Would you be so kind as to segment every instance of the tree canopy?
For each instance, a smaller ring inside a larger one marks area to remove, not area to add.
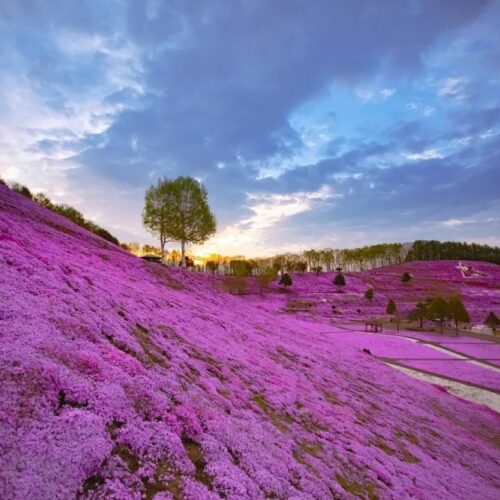
[[[447,310],[448,306],[446,300],[439,296],[433,299],[430,303],[426,309],[426,318],[430,320],[438,322],[440,326],[441,333],[443,333],[443,324],[447,316]]]
[[[179,177],[172,180],[164,178],[159,180],[157,184],[150,187],[145,193],[145,204],[143,212],[143,224],[149,231],[160,239],[160,246],[163,259],[165,243],[169,241],[179,241],[181,245],[181,263],[185,266],[185,243],[201,244],[216,232],[216,220],[208,205],[206,188],[198,181],[191,177]]]

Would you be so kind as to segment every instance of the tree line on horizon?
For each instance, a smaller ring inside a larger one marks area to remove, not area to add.
[[[213,254],[204,260],[203,265],[196,266],[198,270],[224,274],[241,274],[245,270],[247,276],[258,276],[273,268],[279,273],[328,272],[341,269],[350,273],[407,262],[422,260],[471,260],[500,264],[500,248],[482,244],[450,241],[441,242],[436,240],[417,240],[412,243],[383,243],[348,249],[310,249],[300,253],[284,253],[269,257],[261,257],[248,259],[243,256],[227,256]],[[201,183],[190,177],[180,177],[176,179],[161,179],[146,191],[143,224],[149,231],[160,239],[160,247],[136,243],[120,244],[123,248],[135,254],[149,253],[161,256],[164,262],[171,265],[181,264],[196,267],[191,259],[186,259],[186,243],[201,244],[216,232],[216,221],[207,203],[207,191]],[[71,220],[78,225],[115,244],[120,245],[119,240],[104,229],[86,218],[76,209],[66,204],[55,204],[43,193],[34,194],[24,185],[13,183],[10,188],[45,207]],[[165,248],[166,241],[180,241],[181,253],[176,250],[168,252]]]

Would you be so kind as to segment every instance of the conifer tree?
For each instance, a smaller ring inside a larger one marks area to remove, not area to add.
[[[453,296],[449,301],[447,305],[447,310],[446,314],[449,319],[454,321],[455,327],[456,335],[458,335],[458,323],[470,323],[470,317],[464,305],[458,296]]]

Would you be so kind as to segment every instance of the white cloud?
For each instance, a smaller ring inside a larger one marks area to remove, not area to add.
[[[386,99],[392,96],[396,91],[396,89],[392,88],[385,88],[381,90],[380,93],[383,99]]]
[[[0,126],[0,169],[4,178],[27,184],[35,190],[43,190],[55,197],[74,190],[78,190],[78,186],[68,187],[66,172],[80,167],[71,158],[86,149],[85,140],[91,138],[94,148],[105,144],[104,132],[108,130],[118,114],[128,107],[133,107],[135,103],[108,99],[124,88],[140,96],[144,91],[140,53],[128,42],[91,35],[62,31],[53,34],[53,40],[65,56],[64,60],[68,73],[82,65],[82,56],[99,54],[105,61],[101,67],[94,67],[95,74],[92,86],[71,86],[71,78],[61,81],[54,80],[49,83],[30,78],[30,65],[18,54],[8,59],[8,70],[0,75],[0,100],[3,104]]]
[[[496,129],[488,129],[483,133],[478,136],[482,139],[487,139],[495,136],[499,134],[500,132],[500,130]]]
[[[457,146],[467,146],[472,142],[473,138],[472,136],[463,136],[465,137],[458,138],[453,140],[453,144]]]
[[[266,232],[271,230],[288,218],[301,213],[306,212],[327,201],[338,196],[334,194],[330,186],[324,185],[318,190],[309,192],[304,191],[285,194],[247,193],[248,208],[252,211],[251,216],[234,223],[215,235],[208,243],[203,246],[203,254],[222,251],[226,254],[241,255],[262,255],[273,250],[267,245],[263,246],[264,236]]]
[[[365,102],[369,102],[375,99],[375,93],[373,90],[365,89],[357,89],[356,92],[356,96],[360,99]]]
[[[406,108],[413,111],[416,110],[422,112],[423,116],[428,117],[433,115],[435,111],[435,108],[429,105],[427,105],[421,102],[415,102],[413,101],[406,104]]]
[[[466,224],[471,224],[475,223],[475,220],[471,219],[447,219],[449,220],[442,221],[442,224],[447,227],[455,227],[460,226]]]
[[[457,77],[455,78],[451,77],[441,81],[438,91],[438,95],[442,97],[450,97],[459,100],[463,100],[466,96],[465,91],[465,87],[468,82],[467,78],[461,77]]]
[[[411,160],[421,160],[440,159],[444,157],[442,153],[436,148],[431,148],[433,149],[428,149],[418,153],[406,153],[403,155],[406,159]]]
[[[423,110],[423,112],[424,116],[428,117],[434,114],[435,110],[435,108],[431,106],[425,106]]]

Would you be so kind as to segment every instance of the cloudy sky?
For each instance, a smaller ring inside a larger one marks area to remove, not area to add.
[[[251,255],[318,247],[349,247],[378,242],[438,238],[500,245],[500,2],[491,0],[171,0],[93,0],[74,2],[63,0],[1,0],[0,9],[0,176],[27,184],[33,191],[44,191],[55,201],[71,204],[124,241],[153,242],[141,225],[144,190],[161,176],[193,175],[205,184],[220,230],[203,250]]]

